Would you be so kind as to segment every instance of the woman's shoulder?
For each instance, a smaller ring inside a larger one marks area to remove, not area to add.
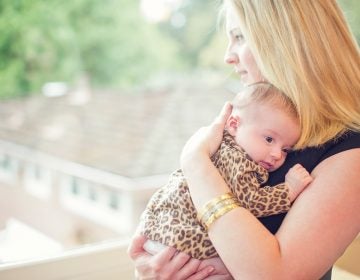
[[[306,148],[306,149],[295,151],[289,154],[283,166],[276,171],[270,174],[269,185],[277,184],[283,180],[284,180],[285,175],[290,168],[297,163],[299,163],[303,166],[310,172],[322,161],[327,158],[343,151],[356,148],[360,148],[360,132],[348,131],[341,135],[319,146]]]
[[[360,148],[360,132],[347,131],[340,136],[333,139],[320,146],[307,148],[303,150],[293,152],[288,155],[284,164],[277,170],[269,174],[267,185],[273,186],[284,181],[286,173],[291,167],[297,163],[299,163],[303,166],[310,172],[322,161],[331,156],[344,151],[357,148]],[[281,224],[286,214],[285,212],[281,214],[258,219],[273,233],[277,231]]]
[[[360,132],[351,131],[347,131],[336,138],[330,140],[322,145],[316,147],[312,147],[299,151],[295,152],[294,154],[290,155],[290,159],[297,160],[295,159],[301,160],[301,164],[310,172],[315,168],[317,164],[318,164],[325,159],[340,152],[356,148],[360,148]]]
[[[326,158],[343,151],[356,148],[360,148],[360,132],[351,131],[347,131],[340,136],[334,139],[329,141],[323,145],[326,151],[321,158],[322,161]]]

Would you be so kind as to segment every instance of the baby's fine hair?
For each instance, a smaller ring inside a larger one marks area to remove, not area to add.
[[[294,118],[298,119],[298,114],[294,104],[284,93],[271,84],[266,82],[259,82],[247,86],[240,92],[235,97],[232,102],[233,110],[240,110],[245,108],[250,105],[257,104],[268,104],[284,111]]]

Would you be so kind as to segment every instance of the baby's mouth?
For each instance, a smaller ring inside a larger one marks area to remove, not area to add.
[[[269,170],[273,169],[273,165],[267,162],[262,161],[258,163],[260,164],[258,165],[260,165],[264,168],[269,171]]]

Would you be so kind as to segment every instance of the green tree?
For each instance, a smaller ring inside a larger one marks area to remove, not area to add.
[[[156,26],[147,24],[139,12],[138,3],[135,1],[122,1],[106,0],[102,1],[92,0],[78,0],[74,6],[71,6],[68,12],[71,25],[78,37],[76,41],[81,69],[90,75],[96,85],[112,85],[117,86],[130,85],[141,81],[155,71],[168,68],[176,64],[177,51],[177,47],[173,42],[171,38],[167,38],[161,34]]]
[[[54,1],[47,1],[3,0],[0,6],[0,43],[0,85],[0,97],[9,97],[15,95],[23,95],[38,88],[44,82],[50,80],[54,76],[64,80],[72,76],[72,70],[76,65],[71,50],[71,38],[68,33],[69,27],[66,21],[66,16],[59,12],[55,14],[56,9]],[[66,63],[60,62],[64,55],[68,55],[68,60]],[[71,65],[67,65],[71,61]]]
[[[201,66],[201,60],[200,58],[204,49],[207,49],[214,39],[216,35],[217,14],[219,6],[219,1],[199,0],[196,1],[184,1],[182,6],[174,12],[168,21],[161,24],[160,25],[161,30],[175,39],[180,48],[180,55],[185,64],[189,69],[193,69],[195,67]],[[174,20],[179,16],[183,17],[185,24],[180,26],[174,25]]]
[[[183,70],[190,71],[198,67],[207,67],[218,68],[222,66],[221,55],[225,48],[226,39],[222,36],[223,31],[217,31],[216,20],[219,1],[200,0],[184,2],[178,9],[174,10],[168,21],[157,24],[147,24],[139,11],[139,1],[127,0],[79,0],[73,1],[51,0],[0,0],[0,98],[23,95],[40,91],[42,85],[49,81],[63,81],[71,83],[84,73],[88,75],[93,85],[101,87],[125,87],[140,83],[158,71],[176,71]],[[360,42],[360,0],[339,0],[356,38]],[[177,24],[180,17],[184,24]]]
[[[141,81],[155,71],[168,68],[176,65],[177,48],[172,39],[162,36],[156,26],[147,24],[139,13],[138,2],[131,0],[106,0],[102,1],[92,0],[63,1],[58,0],[1,0],[0,5],[0,98],[29,94],[33,92],[38,92],[44,83],[50,81],[62,81],[71,82],[79,76],[86,72],[95,86],[124,86]]]
[[[352,31],[353,32],[358,43],[360,43],[360,1],[358,0],[339,0],[339,3],[344,12],[346,18],[349,24]]]

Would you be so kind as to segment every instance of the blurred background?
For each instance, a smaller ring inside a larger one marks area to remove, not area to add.
[[[186,140],[197,128],[208,123],[240,87],[232,68],[224,65],[223,56],[226,46],[226,37],[222,25],[218,25],[217,15],[220,1],[198,0],[79,0],[71,1],[49,0],[0,0],[0,262],[9,262],[55,253],[82,245],[111,239],[128,238],[133,232],[148,198],[159,187],[166,182],[168,175],[179,166],[179,155]],[[360,41],[360,0],[340,0],[341,5],[358,42]]]
[[[58,0],[35,0],[31,1],[19,0],[0,0],[0,69],[1,99],[40,94],[43,86],[50,82],[63,82],[70,88],[75,86],[79,79],[86,77],[93,88],[114,88],[119,89],[139,87],[146,85],[152,80],[158,79],[162,76],[187,75],[191,76],[193,71],[200,69],[223,70],[222,56],[226,43],[223,30],[218,30],[216,23],[218,2],[202,0],[144,0],[140,1],[122,0],[78,0],[68,3]],[[340,0],[357,40],[360,40],[360,3],[356,0]]]
[[[68,3],[58,0],[42,1],[2,0],[0,4],[1,13],[0,26],[1,33],[0,50],[1,59],[0,70],[1,98],[10,98],[40,93],[45,83],[56,81],[64,82],[69,87],[74,86],[78,80],[85,76],[89,79],[91,86],[98,88],[114,88],[119,89],[139,87],[160,76],[173,75],[191,72],[198,68],[218,69],[222,67],[222,54],[225,41],[219,38],[224,32],[216,32],[217,2],[201,0],[196,1],[184,0],[144,0],[140,1],[120,0],[106,0],[102,1],[88,0],[79,0]]]

